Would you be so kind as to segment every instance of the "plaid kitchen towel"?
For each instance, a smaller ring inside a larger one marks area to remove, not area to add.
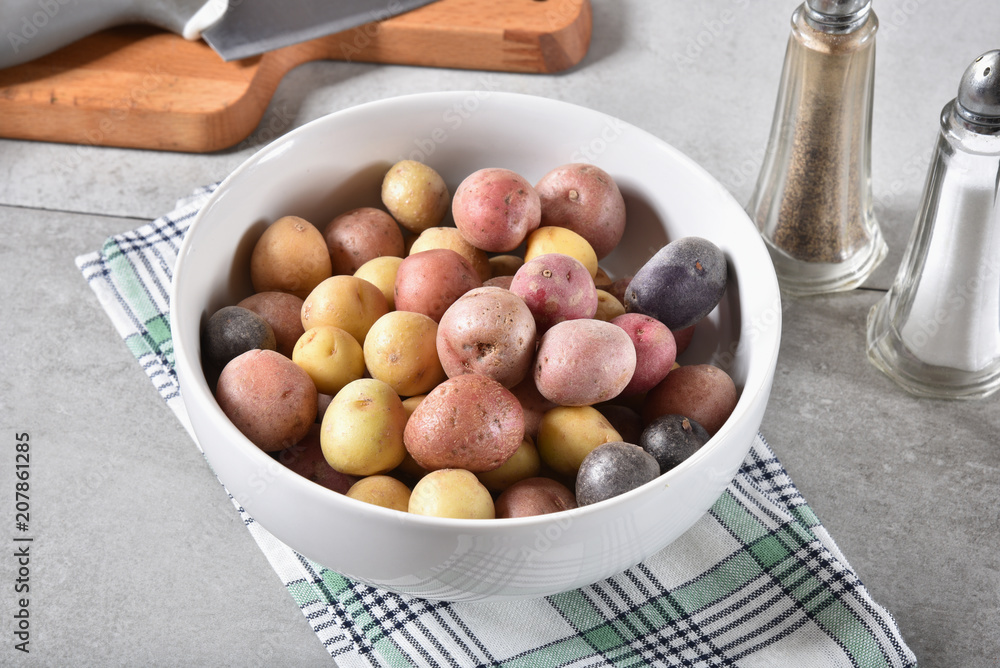
[[[302,557],[269,534],[236,504],[244,522],[337,665],[347,668],[367,666],[501,666],[532,668],[623,666],[658,666],[766,668],[887,667],[917,666],[891,615],[874,601],[762,437],[758,436],[738,475],[712,509],[681,538],[646,561],[618,575],[585,588],[535,600],[492,603],[446,603],[401,596],[352,581]],[[109,238],[101,250],[77,258],[77,264],[127,345],[171,409],[191,433],[173,370],[168,297],[174,261],[185,231],[214,188],[210,185],[178,203],[176,210],[136,230]]]

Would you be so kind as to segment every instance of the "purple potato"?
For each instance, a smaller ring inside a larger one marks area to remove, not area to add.
[[[659,464],[661,473],[665,473],[678,465],[692,455],[709,440],[710,435],[697,421],[678,414],[667,414],[657,418],[642,431],[638,444],[655,458]]]
[[[580,466],[576,480],[576,498],[579,506],[585,506],[618,496],[653,480],[660,475],[660,469],[657,459],[637,445],[626,443],[619,440],[599,445],[586,456]]]

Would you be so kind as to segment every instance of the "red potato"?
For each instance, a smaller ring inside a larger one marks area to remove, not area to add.
[[[682,329],[672,331],[674,336],[677,349],[677,355],[679,355],[685,351],[691,342],[695,332],[696,324]]]
[[[701,424],[709,434],[714,435],[722,426],[734,410],[738,399],[738,393],[732,378],[720,368],[707,364],[698,364],[677,367],[668,374],[665,379],[647,393],[642,409],[643,420],[647,425],[660,416],[669,414],[682,415]]]
[[[404,445],[417,464],[428,470],[459,468],[474,472],[490,471],[499,467],[517,451],[524,438],[524,419],[521,407],[514,395],[495,380],[476,374],[455,376],[443,382],[424,397],[407,420],[403,435]]]
[[[465,293],[446,310],[441,319],[436,336],[437,353],[446,374],[450,377],[472,373],[482,374],[500,382],[505,387],[510,388],[521,382],[529,372],[533,361],[536,341],[536,326],[532,314],[522,299],[508,290],[497,287],[480,287]]]
[[[562,406],[588,406],[609,400],[619,395],[629,382],[636,369],[636,352],[630,337],[622,328],[607,322],[589,319],[577,319],[556,324],[542,336],[536,356],[533,376],[539,392],[549,400]]]
[[[622,328],[630,337],[635,347],[637,361],[635,373],[621,394],[627,396],[644,393],[651,389],[666,377],[672,368],[676,358],[676,345],[671,330],[652,317],[636,313],[626,313],[611,320],[611,323]]]
[[[625,202],[616,182],[606,171],[594,165],[583,163],[572,163],[555,168],[540,179],[535,186],[541,200],[542,226],[555,226],[568,228],[584,237],[592,246],[599,259],[608,255],[619,243],[624,233],[626,221]]]
[[[307,373],[293,362],[276,351],[255,349],[246,352],[235,358],[223,369],[217,384],[216,397],[220,407],[237,428],[252,442],[267,453],[282,450],[300,442],[308,433],[317,416],[318,394],[314,383]]]
[[[283,355],[290,358],[295,345],[304,332],[301,320],[301,311],[303,299],[289,293],[274,291],[269,291],[254,294],[240,301],[237,305],[257,313],[271,326],[276,340],[276,350]]]
[[[501,518],[527,517],[557,512],[578,507],[575,495],[569,488],[554,479],[542,477],[533,477],[515,483],[501,493],[495,504],[496,517]]]
[[[372,207],[360,207],[334,217],[325,227],[323,233],[330,255],[333,273],[352,275],[366,262],[377,257],[388,256],[402,257],[405,252],[403,235],[399,225],[386,211]]]
[[[412,311],[425,314],[438,323],[447,308],[466,292],[482,285],[479,275],[466,259],[452,249],[433,249],[406,256],[397,269],[394,291],[395,310]]]
[[[541,219],[541,210],[539,197],[532,185],[520,175],[508,169],[498,168],[485,168],[476,171],[465,178],[457,188],[452,200],[452,211],[455,224],[465,238],[475,246],[489,252],[507,253],[518,247],[529,233],[538,227]]]
[[[524,413],[525,429],[526,436],[535,439],[543,416],[547,411],[558,405],[546,398],[538,391],[532,374],[528,374],[522,382],[512,388],[511,391],[518,400]]]
[[[570,256],[557,253],[548,253],[529,260],[516,272],[510,286],[510,291],[522,298],[534,316],[538,332],[543,333],[555,324],[566,320],[595,317],[598,306],[598,294],[591,274],[583,264]]]

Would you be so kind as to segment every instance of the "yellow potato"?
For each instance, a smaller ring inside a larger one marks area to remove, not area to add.
[[[297,216],[284,216],[268,226],[256,243],[251,254],[250,268],[252,284],[255,292],[277,291],[293,294],[303,299],[322,281],[332,275],[332,263],[323,234],[309,222]]]
[[[598,258],[592,246],[580,235],[566,228],[551,226],[545,226],[537,228],[526,239],[525,262],[541,255],[552,253],[559,253],[573,257],[582,263],[588,270],[592,278],[596,277],[598,273]]]
[[[466,259],[476,272],[482,282],[492,277],[492,269],[489,258],[486,252],[474,246],[465,239],[456,227],[433,227],[425,230],[415,239],[408,251],[411,255],[422,251],[443,248],[453,250]]]
[[[326,279],[314,288],[304,300],[301,315],[303,329],[308,330],[315,326],[330,325],[338,327],[348,332],[362,345],[369,330],[374,322],[389,311],[385,296],[379,288],[367,281],[353,276],[337,275]]]
[[[372,259],[360,266],[354,274],[355,277],[368,281],[380,289],[385,297],[390,311],[394,309],[394,289],[397,269],[404,258],[392,256],[383,256]]]
[[[374,379],[364,378],[351,382],[335,395],[325,413],[321,426],[320,439],[324,457],[331,467],[342,473],[359,476],[365,476],[385,473],[397,467],[407,454],[402,439],[407,417],[400,398],[387,384]]]
[[[548,411],[542,416],[536,440],[536,445],[542,461],[558,473],[568,476],[575,475],[582,461],[591,450],[604,443],[622,440],[620,434],[614,428],[605,416],[592,406],[559,406]]]
[[[410,513],[428,516],[464,519],[494,519],[495,509],[491,494],[479,481],[474,474],[463,469],[440,469],[429,473],[419,480],[414,487],[411,494],[408,509]]]
[[[427,315],[409,311],[392,311],[382,316],[371,328],[363,346],[364,361],[371,376],[386,383],[402,397],[425,394],[447,378],[438,356],[436,345],[437,323]]]
[[[439,225],[449,210],[451,200],[448,188],[441,176],[432,168],[422,163],[412,160],[402,160],[391,167],[387,172],[382,183],[381,196],[384,205],[400,225],[411,232],[418,234],[428,228]]]
[[[308,329],[298,340],[292,352],[292,360],[309,374],[321,394],[334,395],[350,382],[362,378],[365,371],[363,348],[349,332],[334,326],[324,325]]]
[[[346,493],[348,497],[386,508],[407,512],[411,491],[404,483],[390,476],[384,475],[374,475],[363,478],[350,487]]]
[[[541,468],[541,461],[537,449],[529,438],[525,438],[512,456],[498,468],[490,471],[476,473],[480,482],[490,490],[499,492],[504,490],[511,485],[521,480],[538,476]]]
[[[621,302],[615,297],[605,290],[597,289],[598,304],[596,313],[594,318],[602,321],[609,322],[615,318],[625,313],[625,309]]]

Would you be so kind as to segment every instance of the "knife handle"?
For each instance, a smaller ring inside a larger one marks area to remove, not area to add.
[[[181,35],[188,39],[197,39],[202,31],[223,15],[228,5],[227,0],[132,0],[102,0],[95,2],[88,0],[1,0],[0,6],[0,68],[11,67],[45,55],[89,35],[114,26],[135,23],[148,23]]]

